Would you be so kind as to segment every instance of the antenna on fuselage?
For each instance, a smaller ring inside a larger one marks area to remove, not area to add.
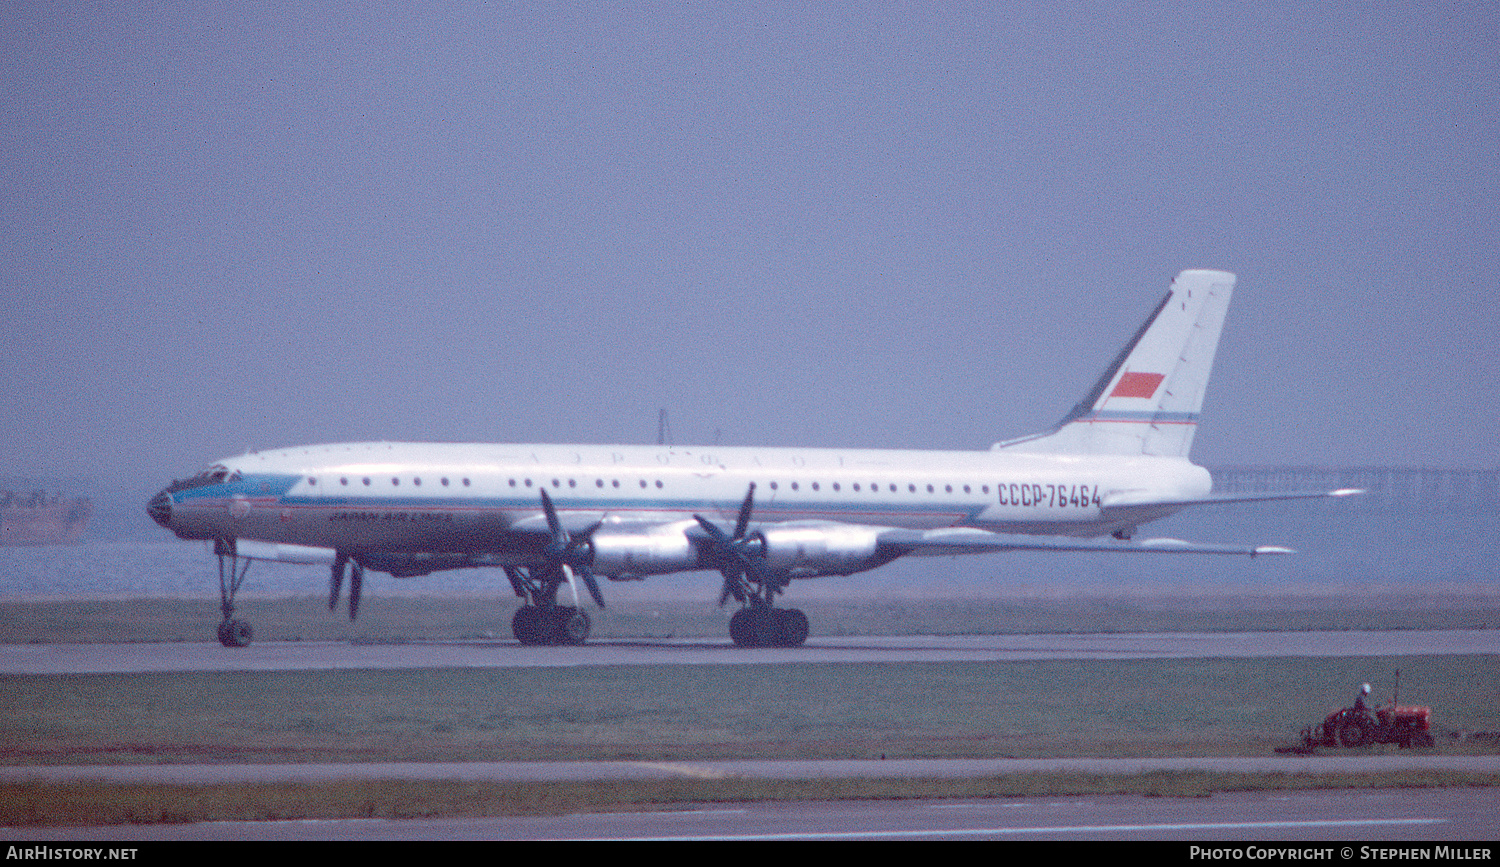
[[[662,407],[659,411],[657,445],[671,446],[673,444],[667,410]]]

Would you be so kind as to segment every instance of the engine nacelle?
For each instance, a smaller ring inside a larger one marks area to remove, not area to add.
[[[590,539],[590,546],[593,552],[591,567],[595,573],[607,576],[626,578],[698,569],[698,552],[687,536],[679,529],[672,532],[641,534],[608,534],[597,531]]]
[[[885,559],[877,557],[878,530],[874,528],[836,525],[784,526],[769,527],[752,534],[768,566],[773,570],[795,578],[850,574],[880,565]]]

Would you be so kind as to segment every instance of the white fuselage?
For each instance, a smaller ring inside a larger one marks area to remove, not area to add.
[[[188,538],[239,538],[351,551],[504,552],[515,533],[542,527],[541,489],[548,492],[565,524],[575,527],[602,521],[606,531],[681,534],[696,514],[730,522],[753,482],[755,523],[816,522],[916,529],[971,527],[1006,533],[1094,537],[1171,513],[1162,509],[1103,519],[1100,506],[1112,499],[1190,500],[1208,493],[1210,474],[1182,458],[934,451],[715,447],[402,443],[375,442],[321,445],[251,453],[219,462],[229,473],[223,482],[177,491],[171,501],[171,529]]]

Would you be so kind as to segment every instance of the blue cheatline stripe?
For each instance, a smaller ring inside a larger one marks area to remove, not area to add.
[[[1200,418],[1200,413],[1189,412],[1129,411],[1123,410],[1098,410],[1083,415],[1073,420],[1074,423],[1085,422],[1121,422],[1167,424],[1197,424]]]
[[[224,499],[240,496],[253,500],[268,497],[281,498],[292,487],[303,479],[303,475],[281,474],[257,474],[245,476],[239,479],[176,491],[173,495],[176,502],[183,503],[203,499]]]

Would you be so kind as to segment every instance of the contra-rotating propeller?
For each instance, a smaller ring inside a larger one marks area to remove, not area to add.
[[[746,536],[752,512],[755,485],[752,481],[739,509],[733,536],[726,535],[718,526],[697,513],[693,516],[711,539],[714,559],[724,579],[719,601],[721,608],[731,596],[743,604],[748,599],[747,574],[752,577],[748,580],[767,588],[768,595],[777,586],[765,569],[763,559],[759,552],[760,542]]]
[[[570,535],[562,526],[556,510],[546,490],[542,489],[540,493],[551,538],[542,554],[550,563],[570,568],[574,574],[581,578],[596,604],[602,609],[606,606],[596,578],[589,567],[592,555],[588,542],[593,533],[602,525],[602,521],[596,522],[577,535]]]
[[[346,568],[350,563],[350,555],[344,551],[337,551],[331,569],[329,603],[329,610],[333,611],[337,605]],[[350,571],[349,616],[351,620],[356,619],[362,590],[364,567],[355,560]]]

